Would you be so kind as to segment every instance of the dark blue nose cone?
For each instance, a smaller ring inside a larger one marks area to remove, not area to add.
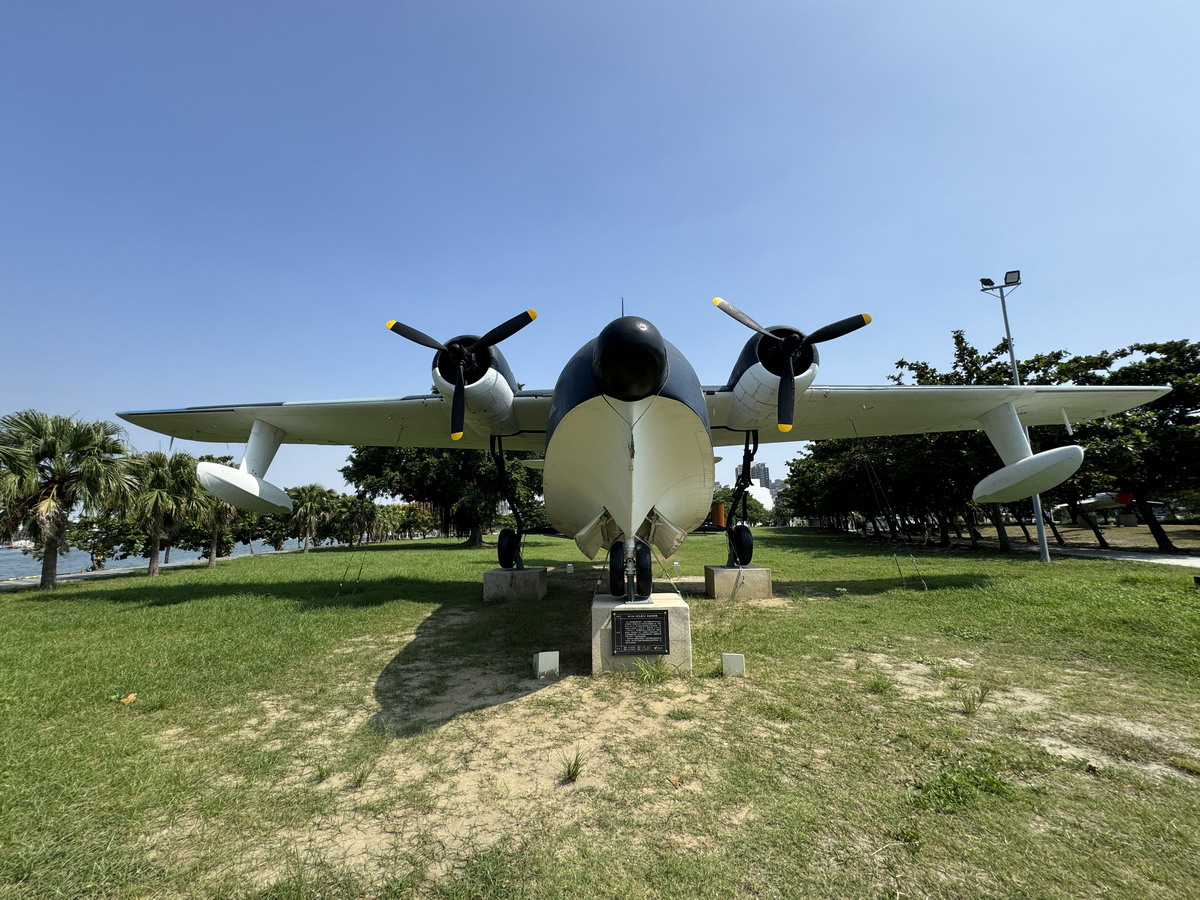
[[[594,346],[592,371],[597,383],[603,393],[623,401],[633,401],[657,394],[664,386],[667,375],[667,354],[664,340],[657,328],[647,321],[638,317],[628,316],[613,321],[602,330]]]

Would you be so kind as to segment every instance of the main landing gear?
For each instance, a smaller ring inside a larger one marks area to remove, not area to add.
[[[736,515],[739,502],[742,506],[741,519],[746,519],[746,497],[751,483],[750,468],[759,445],[759,439],[757,429],[746,433],[742,465],[735,484],[731,499],[728,522]],[[748,526],[744,524],[731,525],[726,524],[726,533],[729,549],[726,568],[749,566],[753,555],[753,536]]]
[[[490,443],[490,453],[497,469],[504,492],[516,524],[516,529],[508,528],[502,529],[498,536],[497,550],[499,566],[504,569],[516,569],[520,570],[524,568],[521,552],[521,543],[523,535],[523,525],[519,507],[517,503],[514,490],[506,468],[501,436],[492,435]]]
[[[627,602],[648,599],[652,592],[652,565],[651,550],[648,544],[639,540],[631,539],[627,541],[614,541],[610,548],[609,559],[609,573],[610,593],[616,597],[625,596]],[[630,544],[634,545],[632,554],[627,550]]]

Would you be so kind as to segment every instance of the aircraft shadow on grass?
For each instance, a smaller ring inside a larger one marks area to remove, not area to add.
[[[417,628],[379,674],[373,690],[379,709],[367,726],[402,738],[441,726],[460,714],[509,703],[534,693],[553,682],[532,678],[532,661],[534,653],[556,650],[560,653],[560,676],[586,674],[591,672],[590,616],[591,582],[581,573],[574,577],[551,570],[547,595],[543,600],[481,604],[482,584],[445,586],[445,600]]]

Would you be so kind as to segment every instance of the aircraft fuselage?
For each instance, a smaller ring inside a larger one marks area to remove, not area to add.
[[[544,490],[547,515],[555,528],[572,538],[589,558],[615,541],[636,538],[656,546],[665,557],[673,554],[688,532],[703,522],[709,512],[714,484],[714,456],[706,405],[698,377],[687,359],[645,319],[630,316],[617,319],[579,350],[565,366],[556,385],[548,423],[544,470]]]

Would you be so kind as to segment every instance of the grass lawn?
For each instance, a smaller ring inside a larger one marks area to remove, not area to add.
[[[896,550],[798,529],[760,530],[755,562],[773,568],[777,598],[764,601],[715,601],[701,597],[703,565],[724,562],[723,537],[691,537],[682,549],[680,586],[692,604],[694,674],[590,677],[590,591],[607,574],[563,539],[531,538],[527,563],[552,566],[549,597],[537,604],[482,605],[481,576],[495,556],[430,541],[235,559],[218,566],[66,584],[47,599],[30,592],[0,597],[0,897],[506,898],[653,897],[1195,897],[1200,895],[1200,598],[1189,569],[965,550]],[[532,652],[555,649],[561,651],[565,677],[546,685],[528,679]],[[720,652],[745,653],[748,679],[721,678]]]

